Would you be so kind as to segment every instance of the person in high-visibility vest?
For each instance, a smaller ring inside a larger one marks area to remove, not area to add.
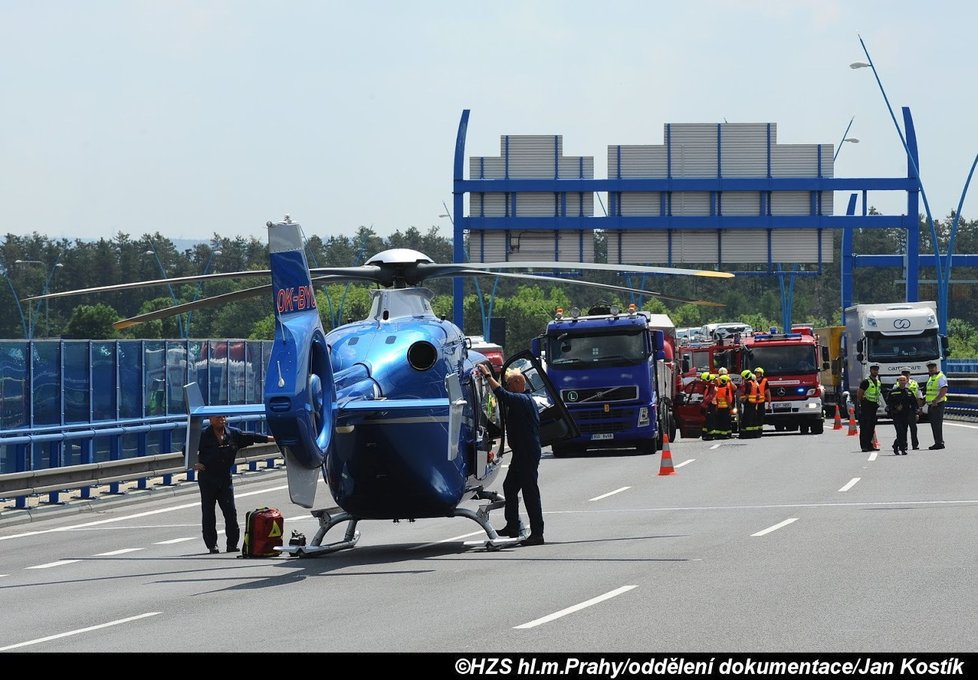
[[[926,385],[924,398],[935,444],[927,448],[931,450],[945,449],[942,429],[944,408],[947,400],[948,384],[947,378],[939,369],[936,361],[927,362],[929,377]]]
[[[719,439],[729,439],[731,436],[731,409],[734,405],[734,393],[733,386],[728,375],[718,375],[717,382],[717,386],[714,400],[716,407],[716,427],[714,431],[714,438]]]
[[[863,452],[878,450],[873,444],[875,436],[875,429],[878,417],[877,412],[878,408],[883,402],[882,386],[879,376],[879,365],[874,364],[870,366],[870,376],[860,383],[857,392],[858,415],[860,444]]]
[[[705,384],[705,389],[703,397],[703,402],[705,406],[705,419],[702,437],[704,441],[711,441],[714,437],[714,432],[716,428],[716,411],[715,398],[716,386],[715,382],[717,377],[707,371],[701,374],[700,378]]]
[[[760,432],[763,415],[758,409],[762,405],[760,401],[760,388],[753,373],[748,369],[741,372],[742,381],[741,402],[741,410],[742,418],[739,438],[744,439],[756,438],[760,436]]]
[[[922,395],[919,385],[911,376],[911,369],[908,367],[901,367],[901,375],[907,377],[907,389],[913,394],[917,401],[918,407],[918,412],[923,403]],[[909,421],[910,442],[913,450],[919,450],[919,443],[917,425],[917,412]]]
[[[764,419],[766,411],[772,408],[772,395],[768,384],[768,380],[764,374],[764,369],[761,367],[755,367],[751,370],[755,375],[759,389],[758,424],[757,437],[762,436],[763,432]]]

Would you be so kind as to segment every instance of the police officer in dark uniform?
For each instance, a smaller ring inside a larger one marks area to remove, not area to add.
[[[896,433],[896,439],[893,444],[893,451],[895,455],[907,455],[907,438],[910,421],[915,421],[917,417],[918,402],[916,394],[909,389],[907,376],[900,375],[895,386],[887,397],[887,409],[893,421]]]
[[[227,552],[236,552],[240,533],[235,506],[231,470],[239,449],[257,443],[274,441],[273,436],[246,432],[226,424],[227,418],[223,414],[209,417],[209,425],[201,433],[198,451],[198,459],[193,468],[198,474],[198,483],[201,499],[203,540],[210,553],[218,553],[215,502],[219,505],[224,516]]]
[[[520,537],[519,503],[518,493],[522,491],[524,504],[529,518],[530,535],[521,541],[521,545],[544,545],[544,525],[541,499],[538,484],[538,469],[541,456],[539,412],[536,403],[526,390],[526,379],[519,371],[511,370],[505,375],[506,388],[497,382],[486,364],[479,364],[476,370],[487,378],[490,386],[498,400],[505,408],[505,424],[513,456],[503,485],[506,525],[496,533],[502,536],[516,538]]]

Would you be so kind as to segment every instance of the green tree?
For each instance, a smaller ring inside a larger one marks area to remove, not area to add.
[[[68,323],[63,337],[70,339],[113,339],[121,336],[111,325],[118,319],[118,313],[110,306],[103,304],[96,305],[82,305],[76,308]]]

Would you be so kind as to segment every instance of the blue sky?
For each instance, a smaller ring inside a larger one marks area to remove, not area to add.
[[[565,155],[594,155],[596,177],[605,177],[607,144],[661,144],[664,123],[777,122],[779,143],[838,143],[850,120],[857,144],[844,144],[836,164],[836,177],[894,177],[906,172],[903,148],[870,69],[850,70],[850,62],[865,60],[858,35],[865,41],[893,107],[911,107],[920,146],[923,184],[935,218],[955,210],[978,147],[973,36],[978,17],[975,5],[960,2],[795,0],[691,0],[680,3],[637,1],[434,1],[0,0],[0,62],[4,65],[0,114],[0,232],[86,238],[158,231],[172,239],[207,238],[213,233],[265,238],[264,223],[289,213],[311,235],[352,235],[361,224],[385,236],[398,229],[439,227],[446,237],[452,233],[441,202],[451,205],[453,152],[461,111],[471,109],[466,156],[497,155],[502,134],[562,134]],[[880,193],[869,198],[884,213],[905,212],[902,195]],[[978,187],[964,204],[963,216],[974,220],[978,199]]]

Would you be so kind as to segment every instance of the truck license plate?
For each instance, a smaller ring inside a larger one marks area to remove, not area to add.
[[[592,434],[591,439],[594,440],[610,440],[614,438],[614,435],[611,433],[599,433],[595,434]]]
[[[791,403],[773,403],[773,410],[791,410]]]

